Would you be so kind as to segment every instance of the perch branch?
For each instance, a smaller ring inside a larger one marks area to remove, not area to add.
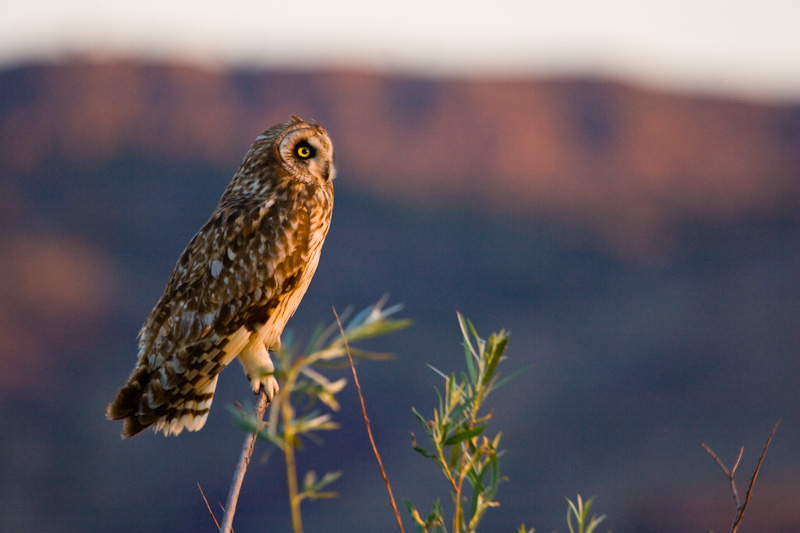
[[[221,528],[222,533],[232,533],[232,524],[241,487],[248,466],[252,455],[256,439],[257,432],[253,432],[248,434],[245,439],[239,461],[236,468],[231,484],[223,518]],[[259,399],[255,409],[255,413],[258,420],[262,421],[268,401],[265,393],[259,394]]]

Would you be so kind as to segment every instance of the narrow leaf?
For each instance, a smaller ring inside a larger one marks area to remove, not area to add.
[[[497,381],[492,387],[492,392],[498,389],[508,382],[517,377],[534,365],[529,365],[529,366],[521,368]]]
[[[459,313],[457,313],[460,328],[461,328],[463,338],[465,345],[477,361],[479,359],[478,355],[471,343],[467,329],[467,323],[471,327],[471,323]],[[474,331],[474,328],[470,328]]]
[[[433,370],[435,372],[441,376],[446,380],[448,379],[448,376],[439,370],[435,367],[429,364],[427,366]]]
[[[473,428],[454,434],[445,441],[444,445],[452,445],[458,443],[476,436],[481,434],[485,428],[486,424],[482,424]]]
[[[423,426],[427,427],[427,421],[413,406],[412,408],[412,413]]]
[[[435,460],[439,458],[435,455],[422,448],[414,446],[413,450],[419,453],[425,457],[429,459],[432,459]]]

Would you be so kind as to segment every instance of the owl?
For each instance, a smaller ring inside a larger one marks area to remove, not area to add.
[[[281,333],[303,297],[316,269],[331,220],[335,171],[331,141],[323,128],[294,116],[287,122],[274,126],[256,138],[208,221],[202,226],[181,255],[162,296],[138,333],[138,364],[107,410],[108,419],[124,421],[122,435],[126,439],[150,427],[167,435],[200,430],[206,422],[220,372],[237,356],[255,393],[265,393],[270,401],[279,390],[268,350],[279,347]]]

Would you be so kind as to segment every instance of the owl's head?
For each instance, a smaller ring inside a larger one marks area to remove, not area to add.
[[[316,123],[307,123],[294,115],[290,121],[273,126],[256,138],[220,200],[220,205],[239,202],[243,199],[268,196],[288,180],[303,182],[314,187],[319,187],[325,191],[327,196],[332,195],[333,188],[332,183],[336,173],[333,158],[333,148],[326,131]]]
[[[316,123],[308,123],[294,115],[290,121],[273,127],[263,135],[271,138],[271,143],[276,156],[286,171],[295,178],[304,180],[311,179],[315,180],[322,184],[330,183],[335,177],[335,168],[333,158],[333,147],[326,131]]]

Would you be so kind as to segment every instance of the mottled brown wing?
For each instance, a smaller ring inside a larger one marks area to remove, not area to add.
[[[297,199],[282,198],[262,204],[231,205],[218,210],[193,238],[180,258],[163,295],[140,331],[139,361],[126,386],[121,389],[108,411],[109,419],[125,419],[123,437],[132,436],[154,423],[180,419],[185,412],[191,412],[205,419],[216,384],[217,375],[238,352],[242,339],[231,338],[242,327],[251,332],[265,322],[286,293],[291,291],[307,264],[310,222],[307,210]]]
[[[263,308],[288,291],[290,285],[307,264],[309,233],[309,217],[306,207],[296,200],[285,199],[269,204],[230,206],[216,212],[192,240],[180,258],[168,283],[165,293],[143,327],[141,340],[146,351],[160,352],[159,344],[163,339],[162,328],[167,323],[171,338],[186,346],[213,334],[224,337],[264,313]]]

